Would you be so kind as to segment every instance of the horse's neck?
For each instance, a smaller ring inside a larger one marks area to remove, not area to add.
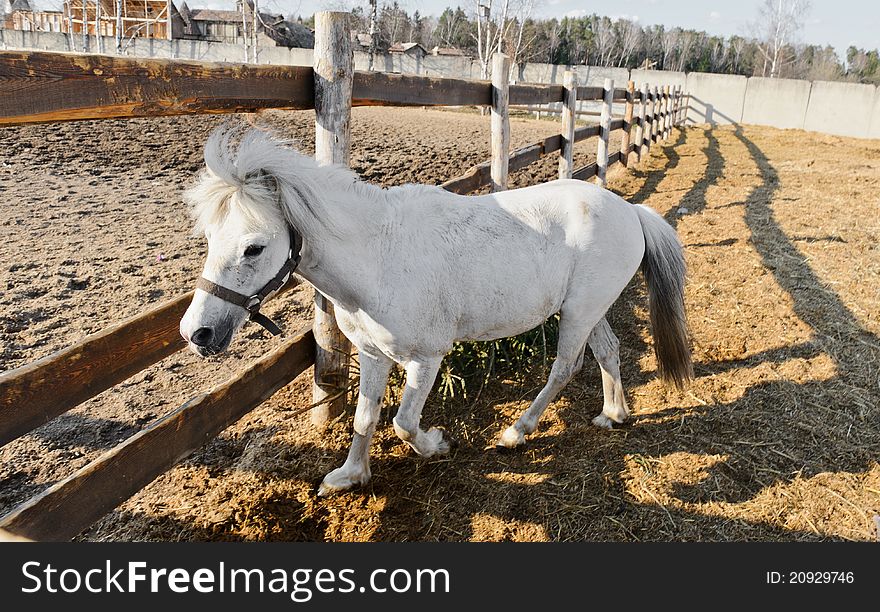
[[[360,308],[363,297],[376,282],[376,265],[381,247],[379,243],[381,239],[380,224],[385,212],[384,193],[380,188],[359,182],[351,185],[339,185],[337,176],[319,170],[314,175],[315,190],[322,197],[320,214],[325,217],[326,224],[317,226],[304,237],[303,257],[299,267],[299,273],[322,293],[339,305],[354,310]]]

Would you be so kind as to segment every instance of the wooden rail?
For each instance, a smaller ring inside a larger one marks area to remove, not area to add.
[[[89,119],[107,119],[196,114],[250,112],[269,108],[288,109],[311,109],[314,103],[312,69],[308,67],[226,64],[156,59],[139,59],[30,51],[0,51],[0,125],[24,124]]]
[[[187,346],[179,335],[179,322],[194,295],[191,291],[145,312],[88,336],[72,345],[27,365],[0,373],[0,447],[23,435]],[[292,282],[279,290],[279,296],[297,285]]]
[[[30,364],[0,374],[0,446],[34,429],[179,350],[185,346],[178,330],[180,320],[192,298],[192,291],[144,313],[96,333],[69,347]]]
[[[256,362],[237,376],[190,401],[102,455],[69,477],[18,507],[0,520],[0,528],[21,537],[37,540],[68,540],[76,535],[253,409],[308,368],[314,362],[315,348],[314,339],[310,330],[304,330]]]
[[[354,74],[352,98],[352,106],[444,106],[491,105],[492,90],[490,82],[475,80],[438,78],[375,72],[363,72],[359,71]]]
[[[0,125],[11,125],[93,119],[109,119],[199,114],[254,112],[268,109],[301,110],[314,108],[314,80],[312,67],[235,64],[56,53],[37,51],[2,51],[0,60]],[[359,71],[354,74],[352,106],[491,106],[492,87],[489,81],[443,78]],[[510,104],[543,104],[562,101],[562,85],[510,85]]]

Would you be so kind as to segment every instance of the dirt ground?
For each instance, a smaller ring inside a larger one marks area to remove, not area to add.
[[[420,460],[394,435],[386,408],[372,449],[374,481],[364,489],[323,500],[315,496],[315,483],[346,456],[352,418],[349,412],[322,433],[291,412],[310,401],[310,371],[81,535],[84,540],[773,540],[874,539],[873,515],[880,513],[880,220],[880,141],[855,140],[795,131],[696,127],[678,131],[635,170],[615,175],[609,186],[632,202],[648,203],[678,227],[690,268],[687,296],[697,378],[686,392],[667,391],[656,379],[641,278],[632,282],[608,316],[621,340],[622,371],[634,417],[632,422],[610,433],[592,427],[589,420],[601,410],[601,381],[591,361],[551,407],[524,449],[509,454],[491,450],[497,435],[528,405],[544,381],[541,363],[515,380],[493,379],[477,400],[441,403],[433,395],[425,409],[425,424],[445,426],[460,443],[447,458]],[[192,235],[180,194],[200,167],[200,148],[217,117],[56,124],[0,131],[0,371],[24,365],[190,288],[201,268],[205,245]],[[223,381],[280,341],[250,325],[226,357],[204,362],[182,351],[0,450],[0,512],[5,512],[78,468],[201,390]],[[488,117],[431,109],[354,109],[352,165],[365,179],[388,186],[408,182],[440,183],[489,157]],[[310,320],[311,289],[304,285],[266,307],[292,330]],[[311,150],[313,113],[267,113],[265,118]],[[558,131],[557,122],[513,119],[513,146],[522,146]],[[549,156],[511,179],[512,187],[552,179],[557,158]],[[576,166],[592,161],[595,139],[576,147]]]

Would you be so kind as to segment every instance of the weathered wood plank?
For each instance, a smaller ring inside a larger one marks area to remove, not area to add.
[[[566,71],[563,78],[564,98],[562,113],[562,129],[561,134],[563,146],[559,158],[559,178],[567,179],[572,177],[573,163],[574,134],[576,121],[575,113],[577,100],[577,74],[573,71]]]
[[[625,121],[622,117],[618,119],[614,119],[610,121],[608,129],[611,131],[619,130],[624,128]]]
[[[646,121],[648,101],[648,84],[644,83],[640,94],[639,115],[639,121],[635,139],[636,145],[637,162],[641,162],[642,158],[646,153],[645,136],[647,124]]]
[[[491,118],[491,165],[492,191],[499,191],[507,189],[510,145],[509,102],[509,80],[510,58],[504,54],[496,53],[492,59],[492,95]]]
[[[542,141],[541,140],[542,148],[542,155],[551,153],[560,150],[562,146],[562,139],[560,134],[556,134],[549,136]]]
[[[604,100],[604,89],[600,86],[578,86],[577,96],[578,100]]]
[[[662,139],[664,140],[668,139],[670,131],[670,85],[665,85],[663,89],[662,124],[661,122]]]
[[[539,85],[511,84],[509,87],[509,105],[516,105],[547,104],[563,101],[564,93],[564,86],[556,85]]]
[[[349,165],[351,134],[351,112],[354,66],[349,24],[350,16],[347,12],[322,11],[315,14],[314,80],[316,125],[315,159],[322,164],[334,164]],[[314,371],[313,394],[314,403],[324,402],[312,409],[311,418],[314,425],[323,426],[342,413],[345,405],[345,394],[340,394],[340,390],[348,385],[351,344],[336,324],[332,302],[316,290],[313,329],[317,346]]]
[[[541,141],[523,147],[512,152],[508,158],[508,172],[520,170],[535,162],[543,156],[561,150],[561,135],[555,133]],[[462,195],[474,192],[483,187],[491,185],[491,164],[488,160],[470,168],[465,174],[444,182],[440,186],[448,191]],[[578,129],[591,131],[599,126],[590,126]]]
[[[621,150],[624,154],[621,160],[624,166],[628,166],[632,130],[633,124],[634,104],[633,100],[635,96],[635,86],[634,81],[629,80],[627,87],[627,102],[626,102],[623,127],[623,133],[621,143]]]
[[[10,125],[92,119],[104,119],[199,114],[250,112],[266,109],[311,109],[314,104],[312,68],[296,66],[223,64],[177,60],[128,58],[33,51],[1,51],[0,57],[0,125]]]
[[[577,142],[592,137],[599,136],[601,133],[601,125],[595,124],[596,125],[583,126],[575,130],[574,137],[574,141]]]
[[[69,477],[13,510],[0,521],[0,527],[17,536],[38,540],[69,540],[170,468],[206,443],[290,382],[314,362],[315,344],[311,331],[304,330],[230,380],[191,400],[93,461]]]
[[[462,175],[449,180],[439,185],[448,191],[462,195],[470,193],[491,184],[491,163],[487,161],[472,167]]]
[[[612,102],[614,91],[613,80],[605,78],[604,83],[604,88],[605,94],[600,122],[601,129],[600,136],[597,147],[597,172],[598,184],[605,188],[607,183],[608,151],[610,131],[612,130],[611,112],[612,108]]]
[[[147,367],[183,348],[185,344],[178,331],[180,320],[192,298],[191,292],[144,313],[126,320],[114,326],[91,335],[71,346],[30,364],[0,374],[0,446],[42,425],[70,409],[132,376]]]
[[[510,155],[508,163],[508,171],[511,172],[517,171],[539,160],[545,154],[542,143],[537,143],[521,148],[515,151]]]
[[[486,81],[463,79],[440,78],[386,73],[356,71],[354,75],[352,97],[352,106],[446,106],[491,105],[491,84]]]
[[[628,101],[628,93],[626,88],[615,88],[613,95],[613,101]]]
[[[657,135],[660,128],[660,90],[655,84],[654,89],[654,104],[651,110],[652,113],[651,118],[651,143],[657,142]]]
[[[595,176],[598,170],[598,165],[594,162],[578,169],[573,172],[573,178],[581,180],[586,180]]]

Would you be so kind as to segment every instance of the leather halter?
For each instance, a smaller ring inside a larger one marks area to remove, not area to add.
[[[283,330],[269,318],[258,311],[265,300],[287,283],[299,264],[301,258],[302,238],[298,232],[288,225],[290,244],[288,258],[274,277],[270,280],[255,294],[248,296],[227,288],[201,277],[196,282],[196,287],[227,302],[242,308],[250,313],[250,319],[263,327],[272,334],[277,336],[283,334]]]

